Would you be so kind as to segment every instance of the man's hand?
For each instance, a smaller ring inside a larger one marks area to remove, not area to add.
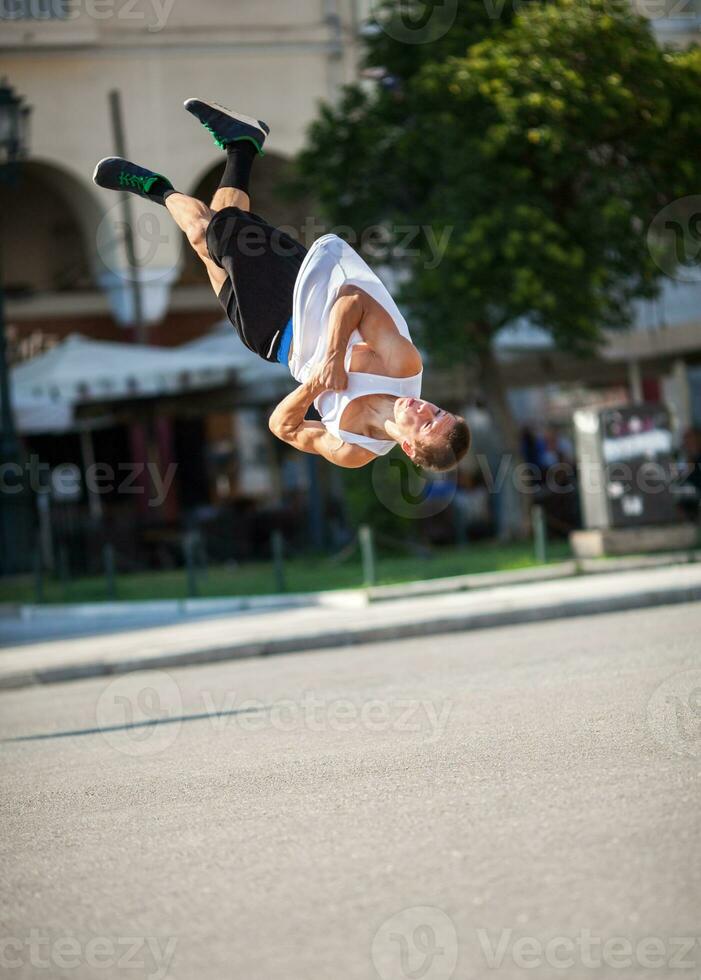
[[[335,354],[328,354],[322,363],[313,370],[309,380],[313,383],[317,383],[322,391],[332,390],[337,391],[345,390],[348,385],[348,378],[344,364],[345,352],[340,352]]]

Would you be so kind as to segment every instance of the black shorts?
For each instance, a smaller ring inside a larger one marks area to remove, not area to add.
[[[271,225],[259,216],[233,206],[217,212],[207,228],[206,241],[210,256],[229,275],[218,297],[228,317],[245,346],[267,361],[275,362],[282,333],[292,316],[294,284],[307,251],[303,245],[285,232]]]

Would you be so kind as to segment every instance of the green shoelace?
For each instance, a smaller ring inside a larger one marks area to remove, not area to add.
[[[159,179],[157,175],[149,177],[141,176],[122,171],[119,176],[118,181],[120,186],[138,190],[144,194],[148,194],[153,186]]]

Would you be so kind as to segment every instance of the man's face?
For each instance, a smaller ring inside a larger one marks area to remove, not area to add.
[[[440,438],[448,432],[455,421],[454,415],[429,402],[414,398],[398,398],[394,404],[394,416],[395,424],[401,439],[396,440],[404,446],[405,442],[412,446],[417,442],[424,444],[430,443],[433,439]]]

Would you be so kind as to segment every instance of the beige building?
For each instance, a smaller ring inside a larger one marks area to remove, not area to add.
[[[32,107],[31,155],[17,187],[0,187],[7,316],[22,338],[24,356],[40,347],[44,337],[60,337],[77,328],[110,340],[121,336],[115,321],[129,322],[132,297],[125,250],[124,215],[117,196],[97,189],[90,179],[97,159],[115,152],[108,93],[120,92],[128,156],[167,174],[179,189],[206,197],[213,190],[223,155],[181,105],[191,95],[213,98],[259,115],[272,125],[266,158],[257,166],[253,205],[273,219],[313,233],[313,208],[299,201],[294,207],[277,199],[275,188],[322,99],[332,99],[343,83],[356,78],[362,28],[371,18],[375,0],[0,0],[0,46],[4,76]],[[155,324],[149,335],[157,343],[179,343],[199,335],[219,318],[219,309],[197,263],[164,210],[132,198],[131,224],[142,272],[145,317]],[[639,330],[613,340],[607,359],[614,374],[640,389],[647,363],[672,374],[676,385],[682,384],[684,358],[696,351],[699,332],[699,284],[669,279],[661,301],[641,309]],[[681,45],[701,39],[701,0],[631,0],[651,21],[662,42]],[[675,398],[688,422],[692,397],[681,392]],[[542,382],[543,373],[536,362],[532,384]]]
[[[124,249],[123,212],[116,196],[95,187],[90,179],[97,159],[115,153],[109,99],[112,89],[121,93],[128,156],[166,174],[185,193],[206,190],[223,157],[205,131],[182,108],[183,99],[194,95],[220,101],[257,115],[271,124],[267,158],[258,169],[258,199],[284,219],[284,209],[275,205],[274,186],[288,158],[298,150],[320,99],[333,98],[340,85],[355,78],[360,24],[366,9],[361,0],[66,0],[0,0],[0,28],[3,74],[32,107],[31,154],[19,186],[2,191],[5,268],[9,321],[44,324],[64,318],[127,316],[131,293],[122,273],[127,263]],[[173,313],[216,310],[216,304],[185,252],[182,237],[163,210],[135,200],[132,207],[137,256],[144,267],[146,317],[158,321],[169,307]]]

